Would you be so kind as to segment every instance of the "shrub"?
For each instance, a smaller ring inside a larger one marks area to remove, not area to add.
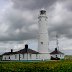
[[[68,60],[62,60],[60,61],[53,61],[39,62],[0,62],[0,72],[71,72],[72,70],[72,61]]]

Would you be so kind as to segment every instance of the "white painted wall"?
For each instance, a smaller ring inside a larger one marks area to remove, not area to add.
[[[28,53],[29,54],[25,53],[23,58],[23,54],[18,55],[20,54],[7,55],[3,55],[2,60],[15,60],[19,60],[19,56],[20,56],[20,60],[50,60],[51,58],[51,56],[55,58],[56,58],[56,55],[58,56],[57,57],[61,58],[59,59],[64,59],[64,54],[51,54],[47,53],[36,54],[32,54]],[[10,56],[10,59],[9,58]]]
[[[22,53],[21,55],[20,53],[20,60],[38,60],[39,56],[38,54],[31,54],[29,53],[27,54],[28,53],[24,54],[24,58]]]
[[[15,54],[11,55],[3,55],[3,56],[2,60],[19,60],[19,54]],[[9,58],[10,56],[10,59]]]
[[[23,54],[20,54],[20,60],[45,60],[50,59],[50,54],[42,53],[44,54],[32,54],[28,53],[28,55],[26,52],[26,55],[25,53],[23,58]],[[15,54],[11,55],[3,55],[3,56],[2,60],[19,60],[19,54]],[[10,56],[10,59],[9,58]]]
[[[2,60],[19,60],[19,55],[20,56],[20,60],[38,60],[39,56],[38,54],[31,54],[29,53],[27,54],[28,53],[24,54],[24,57],[23,56],[23,54],[18,55],[20,54],[7,55],[3,55],[3,56]],[[10,59],[9,58],[10,56]]]
[[[38,52],[43,53],[49,53],[48,50],[48,42],[49,38],[48,40],[48,35],[47,22],[47,17],[44,13],[43,15],[39,15],[38,20],[39,18],[39,23],[38,21],[39,25],[39,29],[38,42]],[[43,43],[44,44],[41,43],[42,41]]]
[[[50,54],[48,53],[42,53],[40,54],[39,55],[39,59],[42,60],[50,60]]]

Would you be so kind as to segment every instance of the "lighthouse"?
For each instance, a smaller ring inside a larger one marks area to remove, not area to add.
[[[48,44],[49,40],[48,37],[48,33],[47,22],[48,16],[47,18],[46,12],[43,8],[41,11],[40,9],[40,13],[38,17],[39,21],[38,22],[39,27],[38,40],[38,52],[43,53],[49,53],[48,48]]]
[[[8,59],[8,61],[13,60],[11,61],[15,60],[13,61],[17,60],[21,61],[20,60],[24,61],[23,60],[27,61],[25,60],[29,61],[27,60],[31,61],[29,60],[34,61],[35,59],[35,61],[39,60],[37,61],[42,60],[40,61],[47,60],[45,61],[52,59],[50,60],[64,59],[64,53],[63,53],[58,50],[57,49],[56,47],[55,50],[52,52],[51,53],[48,49],[48,44],[49,40],[48,35],[47,23],[49,22],[47,22],[48,16],[47,18],[46,12],[43,8],[42,11],[41,9],[38,17],[39,21],[38,22],[39,27],[38,40],[38,51],[33,50],[29,48],[28,49],[28,44],[25,45],[25,48],[22,49],[18,51],[13,52],[11,49],[11,52],[6,52],[3,54],[2,55],[2,60],[6,61],[5,60],[7,61]],[[58,39],[57,41],[57,46],[58,48]]]
[[[42,60],[46,60],[50,59],[50,56],[48,48],[48,44],[49,40],[48,35],[48,26],[47,25],[48,21],[47,23],[48,18],[46,12],[47,11],[43,9],[41,10],[40,11],[38,18],[39,31],[38,36],[38,51],[40,54],[39,55],[39,59]]]

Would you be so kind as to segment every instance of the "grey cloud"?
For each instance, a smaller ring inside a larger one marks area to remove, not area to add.
[[[0,35],[0,41],[18,41],[23,40],[32,39],[37,37],[37,34],[38,30],[33,28],[33,30],[30,29],[30,26],[36,25],[34,21],[35,20],[30,21],[26,19],[21,15],[24,15],[20,13],[22,12],[18,13],[18,9],[17,11],[13,11],[12,9],[12,12],[10,11],[6,13],[4,19],[6,24],[7,23],[9,26],[5,33],[3,34],[5,35]]]
[[[65,6],[68,10],[72,11],[72,0],[66,0],[65,5]]]
[[[35,17],[31,20],[33,21],[30,21],[25,18],[24,18],[22,13],[24,12],[22,11],[21,10],[20,12],[19,7],[23,9],[26,8],[30,10],[30,12],[33,12],[35,16],[36,14],[37,16],[37,13],[32,11],[33,8],[34,10],[38,11],[38,9],[42,7],[46,7],[50,6],[56,2],[56,0],[38,0],[40,1],[36,0],[28,0],[30,1],[26,0],[13,0],[14,6],[15,7],[17,8],[13,9],[15,8],[11,8],[11,12],[10,10],[5,13],[5,18],[4,18],[6,23],[10,24],[9,25],[9,28],[7,30],[5,34],[8,34],[6,35],[0,36],[0,41],[17,41],[21,40],[32,39],[37,38],[38,29],[34,29],[34,27],[32,31],[30,28],[30,26],[35,25],[33,24],[37,24],[35,20],[37,20],[37,18]],[[70,16],[63,15],[67,18],[62,22],[58,24],[60,25],[55,24],[57,25],[51,26],[51,28],[49,28],[49,32],[50,38],[54,37],[56,35],[53,33],[58,33],[59,36],[63,35],[64,36],[68,38],[71,38],[72,35],[70,29],[71,31],[72,26],[71,25],[72,21],[72,17],[71,19]],[[49,23],[48,27],[50,25]]]
[[[72,0],[59,0],[59,3],[60,1],[63,5],[63,7],[70,11],[72,11]]]
[[[72,24],[70,24],[64,23],[64,24],[52,27],[53,28],[49,29],[50,34],[51,38],[55,38],[56,34],[60,37],[62,36],[68,38],[72,39]]]
[[[52,14],[56,13],[54,11],[54,7],[55,3],[60,2],[64,5],[64,10],[65,8],[67,9],[65,14],[65,11],[61,17],[62,18],[62,22],[53,23],[52,20],[52,18],[51,20],[49,16],[48,19],[50,20],[48,24],[49,30],[48,28],[49,34],[49,39],[53,40],[51,39],[55,38],[56,34],[60,35],[59,36],[59,37],[64,36],[64,37],[72,39],[72,12],[71,14],[72,8],[72,1],[70,0],[12,0],[13,4],[11,7],[4,12],[3,18],[2,22],[3,20],[3,23],[1,23],[0,24],[1,27],[1,24],[4,24],[9,26],[5,32],[3,32],[4,28],[3,30],[2,28],[2,33],[0,29],[0,46],[4,46],[2,47],[0,47],[0,48],[3,52],[6,48],[8,52],[9,50],[9,49],[17,45],[18,44],[24,44],[23,41],[23,40],[36,39],[37,39],[38,29],[34,28],[37,24],[37,17],[40,9],[43,8],[45,8],[49,11],[47,11],[48,13],[47,14],[53,17],[54,15]],[[29,16],[30,15],[34,15],[32,20],[28,20],[30,19]],[[24,13],[26,11],[30,12],[30,14],[28,15],[26,15]],[[23,13],[24,15],[26,16],[24,17],[23,17]],[[35,42],[31,42],[29,43],[33,43]],[[26,18],[28,17],[29,19]],[[51,24],[52,23],[54,24]]]
[[[20,10],[27,9],[32,10],[39,9],[44,8],[42,7],[46,8],[50,6],[56,2],[58,0],[12,0],[13,3],[15,8],[22,9]]]
[[[12,33],[10,34],[8,35],[10,36],[0,38],[0,41],[16,41],[25,40],[32,39],[36,37],[36,34],[32,33],[26,33],[20,32],[22,33],[16,34],[16,35]]]
[[[34,21],[36,18],[35,16],[34,19],[31,21],[25,19],[27,18],[24,18],[22,13],[24,12],[19,10],[22,9],[24,9],[22,10],[27,9],[32,11],[30,12],[33,12],[32,10],[37,10],[38,11],[37,9],[39,9],[43,7],[47,7],[50,6],[56,2],[56,0],[38,0],[40,1],[36,0],[28,0],[30,1],[26,0],[12,0],[13,4],[13,8],[12,6],[11,9],[6,10],[5,17],[4,15],[5,19],[4,17],[5,23],[8,23],[9,25],[8,29],[7,30],[4,35],[0,36],[0,41],[14,41],[23,40],[37,38],[37,36],[38,30],[36,29],[31,30],[30,27],[31,26],[35,24],[38,24]],[[35,11],[34,14],[34,15],[38,15],[37,14]],[[19,31],[20,32],[16,33],[17,29]],[[23,28],[25,31],[22,31]],[[5,35],[6,34],[8,35]]]

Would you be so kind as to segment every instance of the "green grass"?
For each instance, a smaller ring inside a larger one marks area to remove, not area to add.
[[[63,60],[59,61],[54,61],[40,62],[0,62],[0,72],[72,72],[72,61],[70,60]]]
[[[72,55],[65,55],[64,59],[65,58],[67,60],[72,60]]]

